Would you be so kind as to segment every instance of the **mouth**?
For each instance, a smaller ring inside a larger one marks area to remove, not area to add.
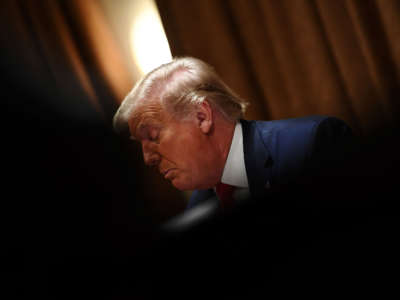
[[[169,169],[168,169],[164,171],[162,171],[162,175],[163,175],[165,179],[169,179],[167,178],[170,177],[172,173],[170,172],[176,169],[175,168],[171,168]]]

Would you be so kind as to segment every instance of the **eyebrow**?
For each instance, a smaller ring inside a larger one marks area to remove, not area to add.
[[[134,114],[133,119],[137,119],[138,120],[136,124],[134,122],[134,132],[133,136],[132,133],[129,138],[131,140],[137,141],[138,139],[137,135],[136,133],[144,127],[156,126],[158,125],[156,119],[161,117],[160,116],[160,110],[159,105],[154,105],[152,104],[147,106],[145,110],[136,111],[135,116]]]
[[[141,120],[135,127],[134,134],[129,137],[132,140],[137,141],[140,139],[137,137],[141,135],[136,133],[141,132],[144,128],[149,126],[150,125],[146,123]]]
[[[152,122],[148,120],[145,119],[140,121],[139,122],[136,126],[135,130],[135,134],[130,136],[130,139],[136,141],[138,141],[142,135],[140,133],[147,129],[147,131],[151,128],[161,128],[161,126],[155,122]],[[139,133],[139,134],[136,133],[140,132]]]

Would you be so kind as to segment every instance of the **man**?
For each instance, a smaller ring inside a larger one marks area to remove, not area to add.
[[[179,190],[194,190],[188,205],[190,208],[218,194],[219,203],[222,208],[233,207],[237,201],[250,197],[254,199],[264,199],[267,192],[294,180],[309,170],[313,169],[338,154],[332,148],[351,135],[351,130],[344,122],[332,117],[316,116],[274,121],[246,121],[242,119],[247,103],[235,94],[219,77],[211,66],[196,58],[185,57],[176,59],[155,69],[141,79],[123,101],[114,118],[114,128],[119,132],[141,143],[145,164],[154,167]]]

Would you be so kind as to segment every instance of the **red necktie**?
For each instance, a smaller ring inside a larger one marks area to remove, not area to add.
[[[216,185],[216,191],[217,195],[220,200],[222,209],[232,208],[234,205],[234,200],[233,195],[235,188],[236,187],[220,182]]]

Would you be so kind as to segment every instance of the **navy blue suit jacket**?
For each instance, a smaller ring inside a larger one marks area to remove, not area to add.
[[[352,136],[351,129],[342,121],[334,117],[320,116],[310,116],[298,118],[270,121],[252,121],[240,120],[243,131],[244,158],[250,193],[252,199],[262,199],[275,187],[287,184],[311,170],[316,170],[329,161],[340,159],[342,147]],[[213,189],[206,190],[196,190],[192,194],[186,209],[191,208],[209,199],[216,199]]]

